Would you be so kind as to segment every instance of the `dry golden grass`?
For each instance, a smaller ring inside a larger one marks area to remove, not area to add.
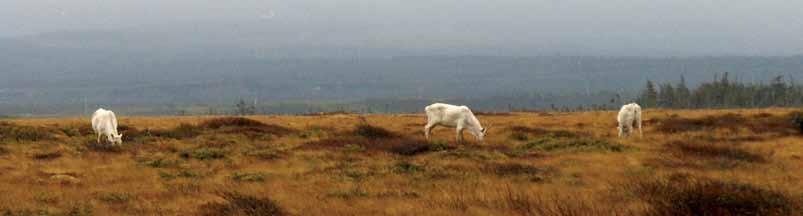
[[[790,117],[793,109],[763,109],[759,110],[646,110],[645,115],[645,138],[616,139],[615,112],[487,114],[478,117],[490,129],[485,143],[455,144],[453,128],[438,128],[432,141],[422,141],[425,117],[421,115],[383,115],[249,116],[256,122],[214,117],[124,117],[118,120],[128,137],[122,148],[105,148],[94,143],[87,119],[78,118],[5,120],[0,123],[0,214],[15,215],[426,215],[666,215],[689,214],[728,215],[732,214],[799,215],[803,201],[803,139]]]

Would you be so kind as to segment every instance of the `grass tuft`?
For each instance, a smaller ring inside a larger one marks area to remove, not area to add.
[[[59,158],[63,156],[62,152],[57,150],[52,150],[54,151],[47,151],[37,152],[33,153],[32,158],[36,160],[51,160]]]
[[[229,177],[233,180],[239,182],[264,182],[266,176],[262,173],[245,173],[235,172]]]
[[[131,198],[132,197],[128,194],[124,193],[105,193],[98,196],[98,200],[99,200],[106,203],[115,204],[123,204],[128,202]]]
[[[412,174],[426,170],[424,169],[426,168],[422,165],[418,165],[405,161],[400,161],[402,162],[398,162],[393,165],[392,169],[395,173],[404,174]]]
[[[243,152],[243,155],[266,161],[274,160],[278,159],[282,157],[284,153],[280,151],[279,150],[266,148],[267,149],[254,149]]]
[[[506,176],[529,175],[533,175],[540,174],[545,171],[533,166],[516,163],[491,163],[493,164],[488,164],[484,166],[482,170],[488,173],[492,173],[498,176],[504,177]]]

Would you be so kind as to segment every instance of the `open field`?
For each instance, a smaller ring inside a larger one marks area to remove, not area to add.
[[[0,214],[11,215],[689,215],[800,215],[803,199],[803,136],[793,121],[793,109],[754,109],[750,110],[644,110],[645,137],[616,138],[615,112],[486,114],[477,116],[489,130],[484,143],[478,145],[466,132],[467,144],[455,144],[453,128],[437,128],[432,142],[424,141],[422,130],[427,118],[422,115],[377,115],[251,116],[244,119],[225,117],[120,117],[125,142],[122,148],[107,148],[96,145],[87,118],[39,119],[9,119],[0,124]]]

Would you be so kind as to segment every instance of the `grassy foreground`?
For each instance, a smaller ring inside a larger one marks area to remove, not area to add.
[[[95,143],[87,118],[0,120],[0,215],[800,215],[803,198],[803,137],[793,120],[795,110],[787,109],[689,111],[645,110],[645,138],[616,139],[615,112],[486,114],[477,116],[489,130],[485,143],[454,144],[454,129],[438,128],[431,142],[423,140],[422,130],[427,117],[420,115],[356,115],[213,117],[123,117],[119,119],[125,140],[122,148],[106,148]]]

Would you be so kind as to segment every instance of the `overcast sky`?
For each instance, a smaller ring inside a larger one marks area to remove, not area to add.
[[[777,0],[752,1],[748,0],[517,0],[500,1],[480,0],[320,0],[264,1],[250,0],[223,1],[217,0],[0,0],[0,37],[15,37],[48,32],[104,29],[124,29],[133,27],[162,26],[213,23],[285,22],[295,25],[298,31],[320,28],[332,28],[337,32],[337,26],[364,26],[364,31],[354,33],[353,37],[359,38],[367,32],[371,32],[372,40],[384,40],[380,44],[406,44],[404,46],[434,46],[443,43],[451,47],[549,47],[553,49],[590,50],[594,53],[607,53],[622,55],[655,51],[683,55],[729,54],[740,55],[786,55],[803,54],[803,1]]]

